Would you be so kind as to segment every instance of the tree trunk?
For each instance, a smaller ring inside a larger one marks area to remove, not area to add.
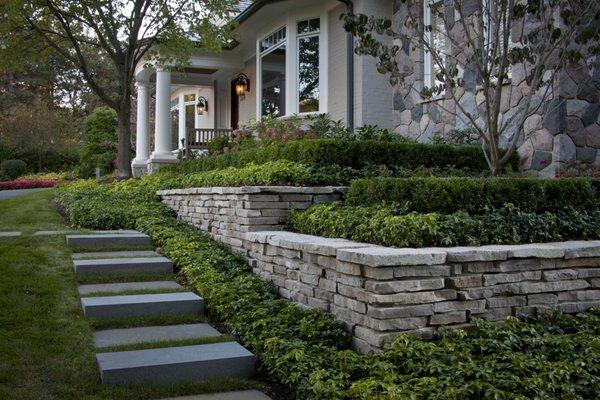
[[[125,110],[119,110],[117,113],[117,128],[118,144],[117,167],[116,165],[118,179],[128,179],[132,177],[131,160],[131,131],[130,110],[130,106],[124,106]]]

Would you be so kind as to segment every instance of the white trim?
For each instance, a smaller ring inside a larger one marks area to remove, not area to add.
[[[328,36],[328,8],[318,7],[314,7],[300,11],[288,13],[275,23],[270,24],[258,33],[256,41],[256,96],[256,120],[262,120],[262,57],[279,46],[263,52],[261,51],[260,42],[286,25],[286,74],[285,97],[286,112],[280,117],[285,117],[297,114],[299,110],[298,91],[298,37],[302,37],[318,35],[319,39],[319,109],[318,113],[328,113],[328,59],[329,55]],[[297,34],[297,22],[303,20],[320,18],[320,29],[318,33]]]

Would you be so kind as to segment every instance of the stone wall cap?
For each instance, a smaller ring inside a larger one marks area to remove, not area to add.
[[[398,266],[431,265],[443,264],[446,262],[447,252],[440,248],[394,248],[379,246],[368,247],[355,249],[341,249],[337,251],[337,256],[338,260],[367,265],[373,267]]]
[[[251,242],[267,244],[273,245],[295,250],[300,250],[316,254],[327,256],[335,256],[338,249],[371,247],[374,245],[356,242],[339,238],[328,238],[285,231],[260,231],[258,232],[250,232],[245,234],[245,239]]]
[[[447,253],[447,261],[452,262],[465,262],[488,261],[506,260],[508,256],[508,249],[503,246],[499,246],[489,245],[491,246],[471,247],[454,247],[446,249]]]
[[[245,186],[235,187],[201,187],[160,190],[156,192],[158,196],[182,195],[201,194],[253,194],[258,193],[309,194],[332,194],[343,193],[347,191],[348,187],[344,186],[317,186],[313,187],[293,186]]]
[[[564,249],[565,253],[564,257],[567,259],[577,258],[592,257],[600,257],[600,240],[591,240],[589,241],[576,241],[556,242],[548,243],[553,246]]]

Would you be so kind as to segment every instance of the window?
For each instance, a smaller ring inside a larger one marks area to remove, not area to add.
[[[319,40],[320,20],[316,18],[297,22],[298,71],[297,83],[298,97],[298,113],[319,112]]]
[[[436,62],[432,53],[424,49],[424,85],[430,87],[443,84],[443,82],[438,80],[435,76],[441,72],[440,64],[444,64],[446,59],[445,55],[447,50],[447,36],[444,17],[443,1],[430,0],[426,0],[424,12],[424,26],[431,26],[431,31],[425,31],[425,39],[431,48],[440,58],[439,62]]]
[[[261,52],[260,59],[261,87],[261,115],[278,117],[286,114],[285,104],[286,100],[285,95],[286,73],[286,28],[284,27],[260,41],[260,48]]]
[[[179,97],[175,97],[175,98],[171,100],[171,150],[179,147],[178,140],[179,142]]]

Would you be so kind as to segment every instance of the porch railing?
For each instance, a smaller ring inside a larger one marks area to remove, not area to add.
[[[203,150],[208,149],[208,143],[214,139],[218,137],[231,137],[232,133],[232,129],[195,129],[188,132],[187,137],[184,144],[186,149],[195,150]]]

